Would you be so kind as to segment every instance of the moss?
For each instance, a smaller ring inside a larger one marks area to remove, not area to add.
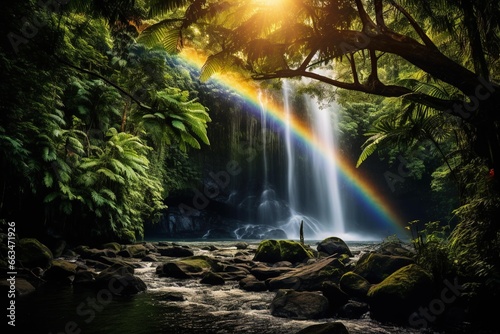
[[[122,248],[122,247],[119,243],[115,242],[110,242],[102,245],[102,248],[105,249],[109,249],[117,251],[117,252],[121,250]]]
[[[369,290],[367,295],[370,306],[370,314],[373,319],[398,323],[404,323],[408,321],[409,315],[423,305],[428,303],[431,297],[433,289],[433,280],[431,275],[417,265],[411,264],[396,271],[379,284],[372,286]]]
[[[319,276],[324,277],[334,282],[338,282],[339,281],[341,276],[343,275],[344,271],[338,268],[336,268],[332,266],[326,266],[320,271]]]
[[[202,271],[207,270],[216,270],[216,271],[220,269],[216,262],[212,259],[206,256],[199,255],[201,256],[194,256],[175,261],[175,263],[179,263],[194,268],[199,268],[201,272]]]
[[[279,240],[278,243],[279,244],[282,261],[299,262],[305,259],[309,258],[313,258],[314,256],[312,251],[305,248],[301,243],[294,241],[283,240]]]
[[[259,245],[255,254],[254,259],[256,261],[275,263],[281,261],[281,253],[279,245],[277,240],[263,240]]]
[[[415,291],[420,291],[415,288],[421,286],[432,285],[432,276],[416,264],[411,264],[398,270],[384,280],[380,283],[369,289],[368,296],[371,297],[378,293],[383,293],[398,297],[402,299],[407,299],[410,292]]]
[[[165,263],[161,267],[160,275],[163,276],[179,278],[186,278],[195,277],[199,276],[208,271],[213,270],[217,271],[218,267],[215,261],[205,256],[192,256],[194,257],[185,258],[178,260]]]
[[[379,283],[397,270],[410,264],[414,263],[414,260],[405,257],[397,256],[382,255],[377,253],[366,253],[358,260],[353,271],[367,279],[371,283]]]
[[[40,242],[36,239],[32,238],[24,238],[19,241],[17,259],[24,267],[31,268],[37,267],[46,268],[50,267],[53,259],[53,255],[49,248]]]
[[[344,274],[341,278],[339,283],[342,290],[351,295],[356,297],[365,298],[371,286],[371,285],[366,279],[359,275],[351,271]]]
[[[313,252],[298,242],[286,240],[264,240],[259,245],[256,253],[254,257],[255,261],[274,263],[282,261],[296,262],[300,262],[306,259],[313,258],[314,256]]]

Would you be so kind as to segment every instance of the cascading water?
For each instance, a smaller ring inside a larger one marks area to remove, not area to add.
[[[262,92],[259,96],[258,117],[248,122],[247,126],[234,133],[244,133],[248,138],[249,148],[245,147],[245,152],[251,152],[241,161],[249,163],[240,175],[230,203],[238,208],[239,223],[234,231],[235,237],[243,239],[284,238],[299,240],[300,236],[300,225],[304,225],[304,237],[309,240],[321,240],[327,237],[335,236],[350,240],[361,240],[359,235],[346,232],[340,187],[348,187],[340,182],[337,174],[336,157],[336,132],[338,104],[332,103],[326,108],[321,107],[318,100],[309,96],[299,96],[288,82],[284,81],[282,90],[283,124],[276,122],[267,110],[267,96]],[[301,135],[297,129],[302,126],[309,126],[315,138],[307,138],[312,144],[301,142]],[[347,190],[341,194],[348,197],[352,194]]]
[[[312,160],[313,176],[313,186],[316,191],[318,204],[319,220],[327,224],[329,232],[338,235],[345,233],[344,223],[343,208],[339,188],[339,182],[337,172],[337,166],[335,158],[335,153],[337,149],[337,139],[334,133],[335,126],[338,124],[335,120],[337,116],[338,106],[335,104],[326,109],[320,109],[317,101],[307,97],[308,105],[312,113],[313,126],[314,132],[318,135],[320,142],[325,144],[327,152],[331,152],[333,157],[332,163],[316,151],[313,152]]]
[[[268,164],[267,139],[267,117],[265,111],[266,110],[264,98],[261,92],[259,92],[259,100],[261,116],[261,130],[263,170],[263,180],[262,191],[260,197],[260,203],[258,207],[258,219],[261,224],[272,225],[279,219],[278,215],[281,205],[277,199],[275,191],[270,187],[269,180],[269,175],[270,173]]]
[[[291,89],[286,80],[283,85],[283,103],[286,116],[285,142],[287,154],[287,187],[290,210],[290,216],[282,227],[288,236],[295,239],[299,238],[299,231],[302,221],[304,225],[304,234],[311,239],[320,239],[330,236],[340,236],[344,234],[344,224],[335,159],[329,160],[317,150],[311,150],[299,152],[291,130],[292,112],[290,105],[290,97]],[[321,109],[317,100],[309,97],[305,97],[307,110],[310,116],[312,128],[322,148],[334,156],[336,141],[333,130],[336,105],[326,109]]]

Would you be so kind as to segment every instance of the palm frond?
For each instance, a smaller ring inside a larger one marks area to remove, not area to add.
[[[167,15],[176,9],[180,9],[186,6],[194,0],[149,0],[148,4],[149,8],[148,17],[163,17]]]
[[[356,164],[356,168],[360,166],[370,155],[376,151],[379,145],[382,141],[386,139],[387,135],[385,134],[376,134],[368,139],[363,146],[364,146],[363,150],[360,155],[358,159]]]

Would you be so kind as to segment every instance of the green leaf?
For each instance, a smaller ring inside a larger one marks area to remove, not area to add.
[[[177,120],[173,120],[172,123],[173,126],[178,129],[184,132],[187,132],[187,130],[183,123],[181,121]]]

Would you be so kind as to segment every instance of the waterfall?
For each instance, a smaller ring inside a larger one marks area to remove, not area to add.
[[[271,188],[269,180],[270,172],[269,167],[267,147],[268,146],[267,135],[268,130],[267,127],[267,120],[265,98],[260,90],[258,97],[259,98],[262,144],[263,175],[262,192],[261,190],[260,200],[257,211],[258,223],[265,225],[274,225],[279,219],[282,205],[277,198],[275,190]]]
[[[240,238],[247,238],[257,236],[268,237],[272,235],[299,240],[300,225],[303,221],[305,239],[320,240],[331,236],[344,237],[345,233],[340,186],[335,162],[336,140],[335,130],[336,114],[339,108],[337,104],[332,104],[327,108],[321,108],[318,99],[306,96],[298,96],[289,82],[284,81],[282,86],[283,122],[279,128],[267,112],[267,98],[265,92],[260,92],[258,110],[259,114],[257,119],[261,128],[253,127],[251,132],[253,136],[250,141],[252,152],[258,152],[258,159],[248,166],[249,173],[243,176],[241,189],[244,195],[238,205],[240,212],[244,212],[242,223],[235,233]],[[292,101],[296,101],[298,97],[303,98],[300,112],[306,121],[301,125],[310,127],[316,138],[317,145],[303,144],[298,128],[297,117]],[[270,140],[268,136],[279,139]]]
[[[329,108],[321,109],[317,100],[307,97],[308,105],[312,114],[312,119],[313,131],[318,137],[320,142],[324,144],[327,152],[332,152],[332,163],[317,151],[312,152],[313,186],[317,193],[319,220],[327,224],[329,229],[333,234],[337,235],[345,233],[342,201],[340,197],[339,184],[336,159],[337,143],[336,133],[338,105],[333,103]]]
[[[285,143],[287,155],[287,188],[289,205],[292,209],[297,207],[298,203],[298,199],[299,189],[297,189],[295,181],[295,160],[294,149],[292,141],[291,121],[291,117],[290,98],[289,94],[291,89],[286,79],[283,84],[283,97],[284,109],[286,117],[285,130]]]
[[[267,151],[267,119],[265,111],[265,103],[262,91],[259,91],[258,97],[259,101],[261,120],[261,129],[263,157],[264,181],[263,188],[264,186],[264,192],[268,188],[269,184],[268,178],[269,178],[268,164]]]
[[[290,215],[286,222],[281,226],[290,238],[297,239],[301,222],[304,222],[304,233],[306,238],[319,240],[331,236],[343,236],[345,232],[337,169],[335,159],[328,159],[325,152],[335,158],[336,145],[336,138],[334,129],[336,113],[339,105],[334,104],[328,108],[321,109],[317,100],[307,96],[305,98],[308,116],[311,120],[310,124],[321,149],[298,151],[296,135],[292,130],[292,124],[293,112],[290,103],[291,86],[285,81],[283,85],[283,102],[286,122],[285,127],[285,143],[287,155],[287,189]]]

